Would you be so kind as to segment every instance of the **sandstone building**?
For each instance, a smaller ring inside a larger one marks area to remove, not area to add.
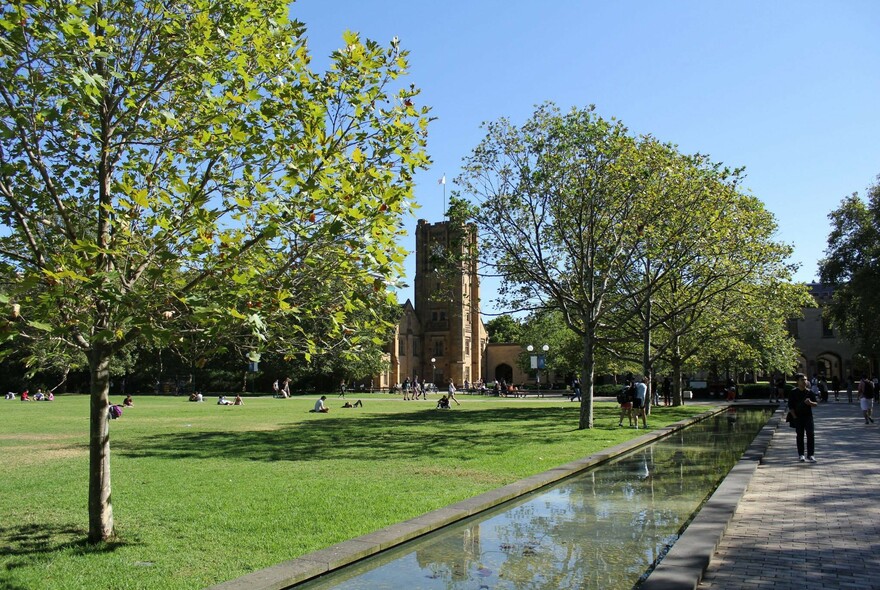
[[[465,381],[474,382],[481,378],[487,339],[486,331],[480,316],[479,301],[479,281],[475,261],[463,263],[451,271],[445,266],[440,269],[445,253],[452,249],[462,252],[467,248],[476,248],[476,233],[468,229],[458,228],[447,221],[435,223],[419,220],[416,230],[416,272],[414,282],[415,305],[409,299],[402,305],[402,315],[388,351],[389,369],[379,380],[381,388],[393,387],[407,379],[424,379],[442,389],[451,378],[459,388]]]

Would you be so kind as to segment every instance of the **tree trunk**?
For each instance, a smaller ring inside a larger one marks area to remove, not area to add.
[[[88,501],[89,519],[89,528],[88,541],[95,543],[108,540],[113,536],[114,528],[111,498],[109,415],[110,351],[104,347],[99,345],[89,353],[91,392],[90,415],[90,452]]]
[[[595,359],[594,344],[591,336],[588,334],[583,337],[584,349],[584,355],[582,361],[582,395],[580,407],[580,412],[578,429],[591,429],[593,425],[594,374],[595,366]]]
[[[672,365],[673,379],[673,406],[679,406],[684,405],[682,393],[682,364],[680,360],[676,358],[674,358],[671,364]]]
[[[683,405],[682,386],[682,361],[680,357],[679,337],[675,335],[672,348],[672,358],[670,363],[672,368],[673,378],[673,407]]]

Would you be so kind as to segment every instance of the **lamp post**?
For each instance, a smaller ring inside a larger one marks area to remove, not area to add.
[[[540,370],[545,367],[545,360],[546,354],[549,350],[549,345],[545,344],[540,349],[545,353],[540,355],[531,354],[535,349],[534,345],[527,345],[527,350],[530,354],[531,364],[531,368],[536,370],[536,383],[540,389]]]
[[[431,357],[430,361],[432,366],[432,382],[436,388],[436,364],[435,366],[436,359],[435,357]]]

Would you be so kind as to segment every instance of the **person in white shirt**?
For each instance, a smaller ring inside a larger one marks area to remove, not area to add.
[[[647,390],[647,378],[643,378],[635,383],[635,398],[633,402],[633,411],[635,415],[636,427],[638,429],[638,419],[640,415],[642,419],[643,427],[647,429],[647,424],[645,410],[645,405]]]
[[[325,413],[329,412],[329,408],[325,404],[326,396],[321,396],[316,402],[313,411],[317,413]]]

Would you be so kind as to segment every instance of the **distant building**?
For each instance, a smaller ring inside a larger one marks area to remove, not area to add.
[[[877,366],[877,359],[870,359],[858,354],[853,346],[834,331],[823,314],[822,307],[831,301],[834,289],[829,285],[817,283],[807,284],[816,302],[816,307],[804,308],[803,319],[788,320],[788,329],[801,353],[798,370],[811,377],[814,375],[825,376],[828,380],[836,376],[842,380],[850,376],[857,378],[863,374],[876,374]]]
[[[474,382],[482,378],[483,356],[487,342],[487,334],[480,316],[479,301],[479,281],[476,269],[476,261],[462,264],[458,272],[438,273],[438,259],[450,248],[476,247],[476,235],[475,231],[457,229],[446,221],[432,224],[420,219],[416,229],[416,274],[414,282],[415,306],[409,299],[402,305],[402,315],[394,334],[394,339],[388,351],[389,370],[378,378],[380,387],[387,388],[403,383],[407,379],[424,379],[442,389],[451,378],[459,388],[465,381]]]

